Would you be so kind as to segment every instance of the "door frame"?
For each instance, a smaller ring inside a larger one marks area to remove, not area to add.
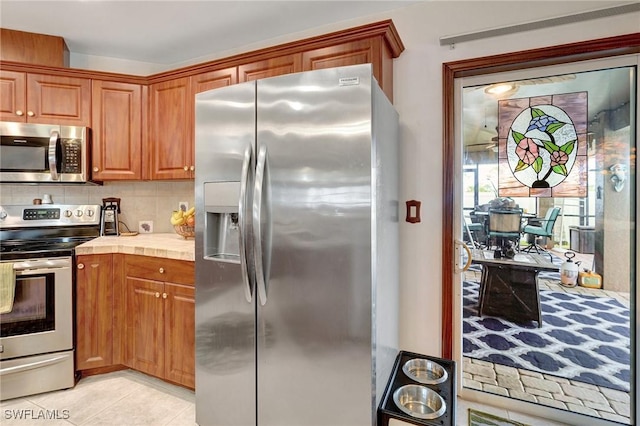
[[[454,216],[455,178],[451,172],[455,167],[455,82],[456,78],[519,70],[566,63],[640,53],[640,33],[624,35],[502,54],[443,63],[443,158],[442,241],[443,245],[442,268],[442,328],[441,332],[442,358],[451,359],[453,355],[454,273],[454,231],[455,220]]]

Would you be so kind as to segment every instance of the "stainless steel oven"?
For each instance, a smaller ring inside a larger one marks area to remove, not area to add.
[[[13,272],[12,290],[14,295],[8,312],[0,313],[0,395],[2,400],[59,389],[68,388],[74,386],[74,297],[74,247],[99,235],[100,207],[95,205],[50,205],[46,206],[0,206],[0,235],[1,239],[0,268],[10,268]]]

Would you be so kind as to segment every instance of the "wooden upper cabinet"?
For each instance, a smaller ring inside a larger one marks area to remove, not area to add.
[[[192,76],[191,81],[192,88],[194,95],[200,93],[210,90],[235,84],[238,82],[238,71],[237,67],[228,68],[209,72]]]
[[[260,79],[298,72],[302,71],[301,62],[301,53],[288,55],[241,65],[238,68],[238,76],[239,82],[251,81]]]
[[[3,121],[15,121],[26,122],[26,73],[21,72],[5,71],[0,71],[0,119]]]
[[[0,76],[2,90],[0,96],[0,118],[5,121],[82,126],[91,126],[91,79],[26,73],[7,71],[1,71]]]
[[[149,129],[145,155],[150,161],[149,167],[151,179],[193,179],[194,164],[193,119],[193,94],[191,88],[191,80],[188,76],[173,80],[152,84],[149,89]]]
[[[195,171],[195,95],[204,91],[239,83],[309,70],[367,63],[371,63],[374,76],[385,93],[393,102],[393,60],[405,49],[391,19],[283,44],[145,77],[13,63],[0,63],[0,120],[7,121],[84,126],[93,127],[93,153],[92,178],[96,180],[139,180],[194,179]]]
[[[371,40],[365,39],[333,46],[303,52],[302,57],[302,65],[304,71],[367,63],[371,63],[375,60]]]
[[[381,37],[353,41],[333,46],[316,49],[307,51],[302,54],[302,66],[304,71],[344,66],[371,63],[373,67],[373,73],[380,86],[392,102],[393,100],[393,91],[392,66],[393,56]]]
[[[142,179],[142,118],[143,89],[141,85],[106,81],[94,80],[92,98],[92,178],[99,181],[118,180],[137,180]]]

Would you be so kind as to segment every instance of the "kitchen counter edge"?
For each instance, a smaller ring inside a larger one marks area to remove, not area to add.
[[[195,261],[195,248],[194,239],[186,239],[174,233],[159,233],[155,234],[139,234],[135,236],[102,236],[80,245],[75,248],[75,255],[100,254],[119,253],[140,255],[189,261]]]

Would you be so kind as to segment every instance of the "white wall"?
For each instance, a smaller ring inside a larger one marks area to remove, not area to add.
[[[422,201],[422,222],[418,224],[401,223],[401,349],[437,356],[441,354],[441,248],[442,152],[442,63],[463,59],[567,43],[636,32],[640,31],[640,13],[630,14],[459,44],[452,48],[438,45],[440,37],[523,23],[628,3],[623,1],[582,2],[578,1],[542,1],[538,2],[518,1],[435,1],[421,3],[391,12],[335,24],[248,46],[243,51],[250,50],[390,18],[394,21],[406,49],[394,65],[394,99],[401,118],[401,211],[399,217],[404,218],[404,200],[415,199]],[[135,69],[123,69],[121,61],[113,71],[137,74]],[[84,56],[82,68],[92,68],[92,59]],[[100,69],[108,71],[107,61],[100,61]],[[72,53],[71,64],[76,63]],[[143,65],[132,63],[130,67]],[[226,52],[222,56],[236,52]]]

